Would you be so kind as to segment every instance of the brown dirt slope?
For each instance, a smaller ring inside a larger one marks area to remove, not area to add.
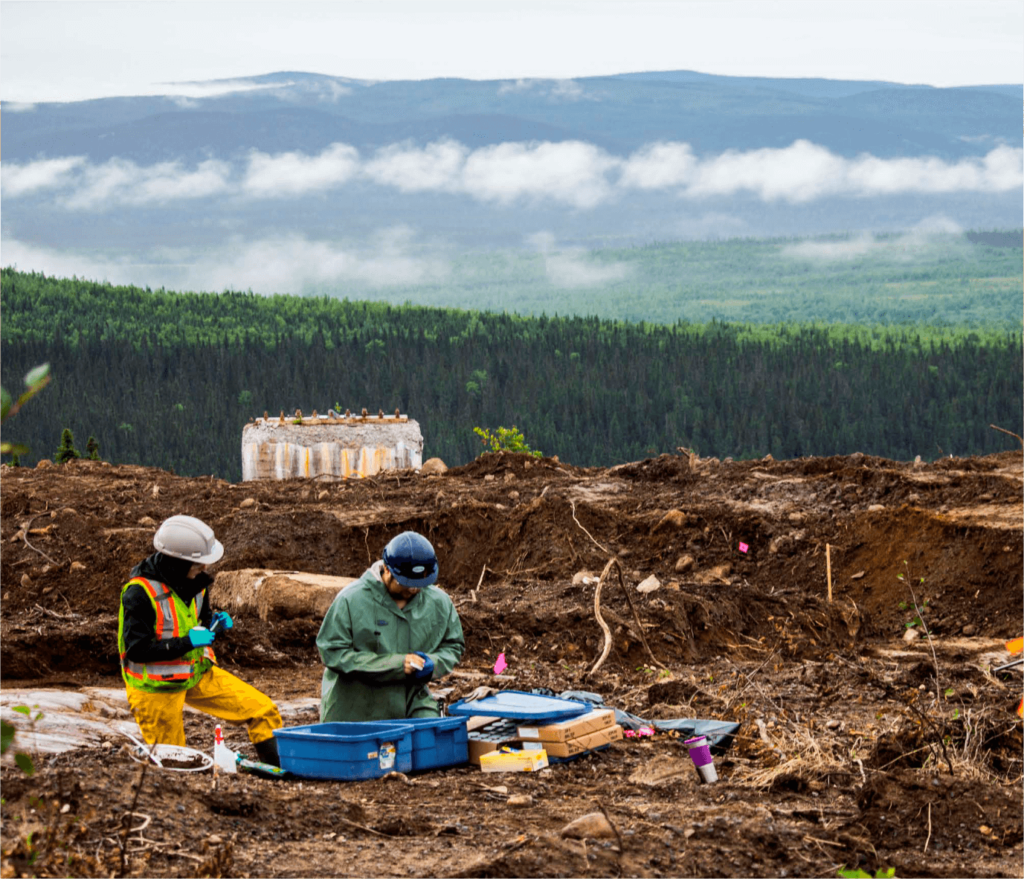
[[[231,484],[210,478],[180,478],[159,470],[88,462],[31,470],[3,468],[0,489],[2,687],[117,685],[116,618],[119,590],[133,564],[149,553],[155,524],[176,512],[198,516],[212,525],[228,550],[218,569],[270,568],[357,577],[392,535],[409,528],[429,535],[439,554],[443,585],[459,606],[468,640],[464,662],[442,685],[451,701],[479,685],[591,689],[612,704],[649,718],[708,717],[744,723],[714,787],[700,787],[679,743],[669,736],[617,743],[608,751],[534,775],[485,776],[469,766],[411,778],[342,785],[231,779],[212,792],[209,777],[150,773],[134,810],[153,818],[124,867],[133,875],[514,876],[575,875],[832,875],[843,865],[907,875],[1021,875],[1021,732],[1014,711],[1021,678],[989,670],[1005,639],[1022,634],[1023,522],[1021,452],[914,465],[860,455],[780,461],[727,462],[669,455],[606,469],[498,453],[430,478],[401,471],[343,484],[301,481]],[[32,780],[4,764],[3,875],[109,875],[122,869],[114,833],[127,812],[139,770],[114,747],[49,757]],[[280,698],[318,695],[317,618],[269,624],[242,618],[217,652],[225,666]],[[567,821],[603,807],[620,835],[584,843],[557,836]],[[599,574],[613,556],[619,563],[601,589],[601,613],[613,632],[609,658],[596,674],[589,673],[605,642],[594,612],[595,583],[573,575]],[[932,637],[903,641],[916,597]],[[189,736],[206,743],[213,725],[206,717],[189,717]],[[507,654],[507,680],[496,681],[490,669],[499,651]],[[662,586],[642,595],[634,587],[653,574]],[[231,743],[246,751],[245,734],[230,730]],[[826,557],[831,563],[833,601],[827,599]]]

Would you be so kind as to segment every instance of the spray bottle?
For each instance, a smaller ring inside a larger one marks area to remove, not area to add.
[[[214,763],[217,768],[227,773],[237,773],[236,758],[236,754],[231,749],[227,747],[224,741],[221,726],[218,724],[215,728]]]

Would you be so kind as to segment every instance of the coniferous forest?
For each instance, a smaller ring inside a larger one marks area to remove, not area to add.
[[[4,437],[30,446],[25,465],[55,454],[63,428],[70,428],[81,452],[89,435],[95,436],[103,459],[239,481],[241,426],[262,412],[397,408],[419,422],[425,439],[424,457],[441,456],[450,466],[465,463],[483,450],[473,427],[517,426],[533,448],[580,466],[621,463],[687,447],[703,456],[791,458],[860,452],[900,460],[984,454],[1016,447],[1016,439],[990,429],[990,423],[1021,434],[1024,417],[1024,372],[1021,333],[912,326],[886,327],[847,325],[638,324],[587,317],[534,317],[296,296],[173,293],[2,270],[3,386],[16,397],[24,374],[43,361],[51,364],[52,383],[4,427]]]

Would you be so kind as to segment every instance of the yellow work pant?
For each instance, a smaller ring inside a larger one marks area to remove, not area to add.
[[[272,731],[284,725],[279,711],[271,699],[255,688],[216,666],[212,666],[195,685],[186,690],[167,692],[146,692],[130,686],[126,687],[129,705],[147,744],[162,743],[179,746],[187,745],[183,722],[183,710],[185,704],[235,725],[247,725],[250,742],[255,743],[272,738]]]

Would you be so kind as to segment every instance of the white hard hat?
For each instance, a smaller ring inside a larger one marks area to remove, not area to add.
[[[153,544],[158,551],[167,555],[201,564],[212,564],[221,559],[224,553],[224,546],[215,539],[213,530],[199,519],[184,515],[175,515],[162,522],[154,537]]]

